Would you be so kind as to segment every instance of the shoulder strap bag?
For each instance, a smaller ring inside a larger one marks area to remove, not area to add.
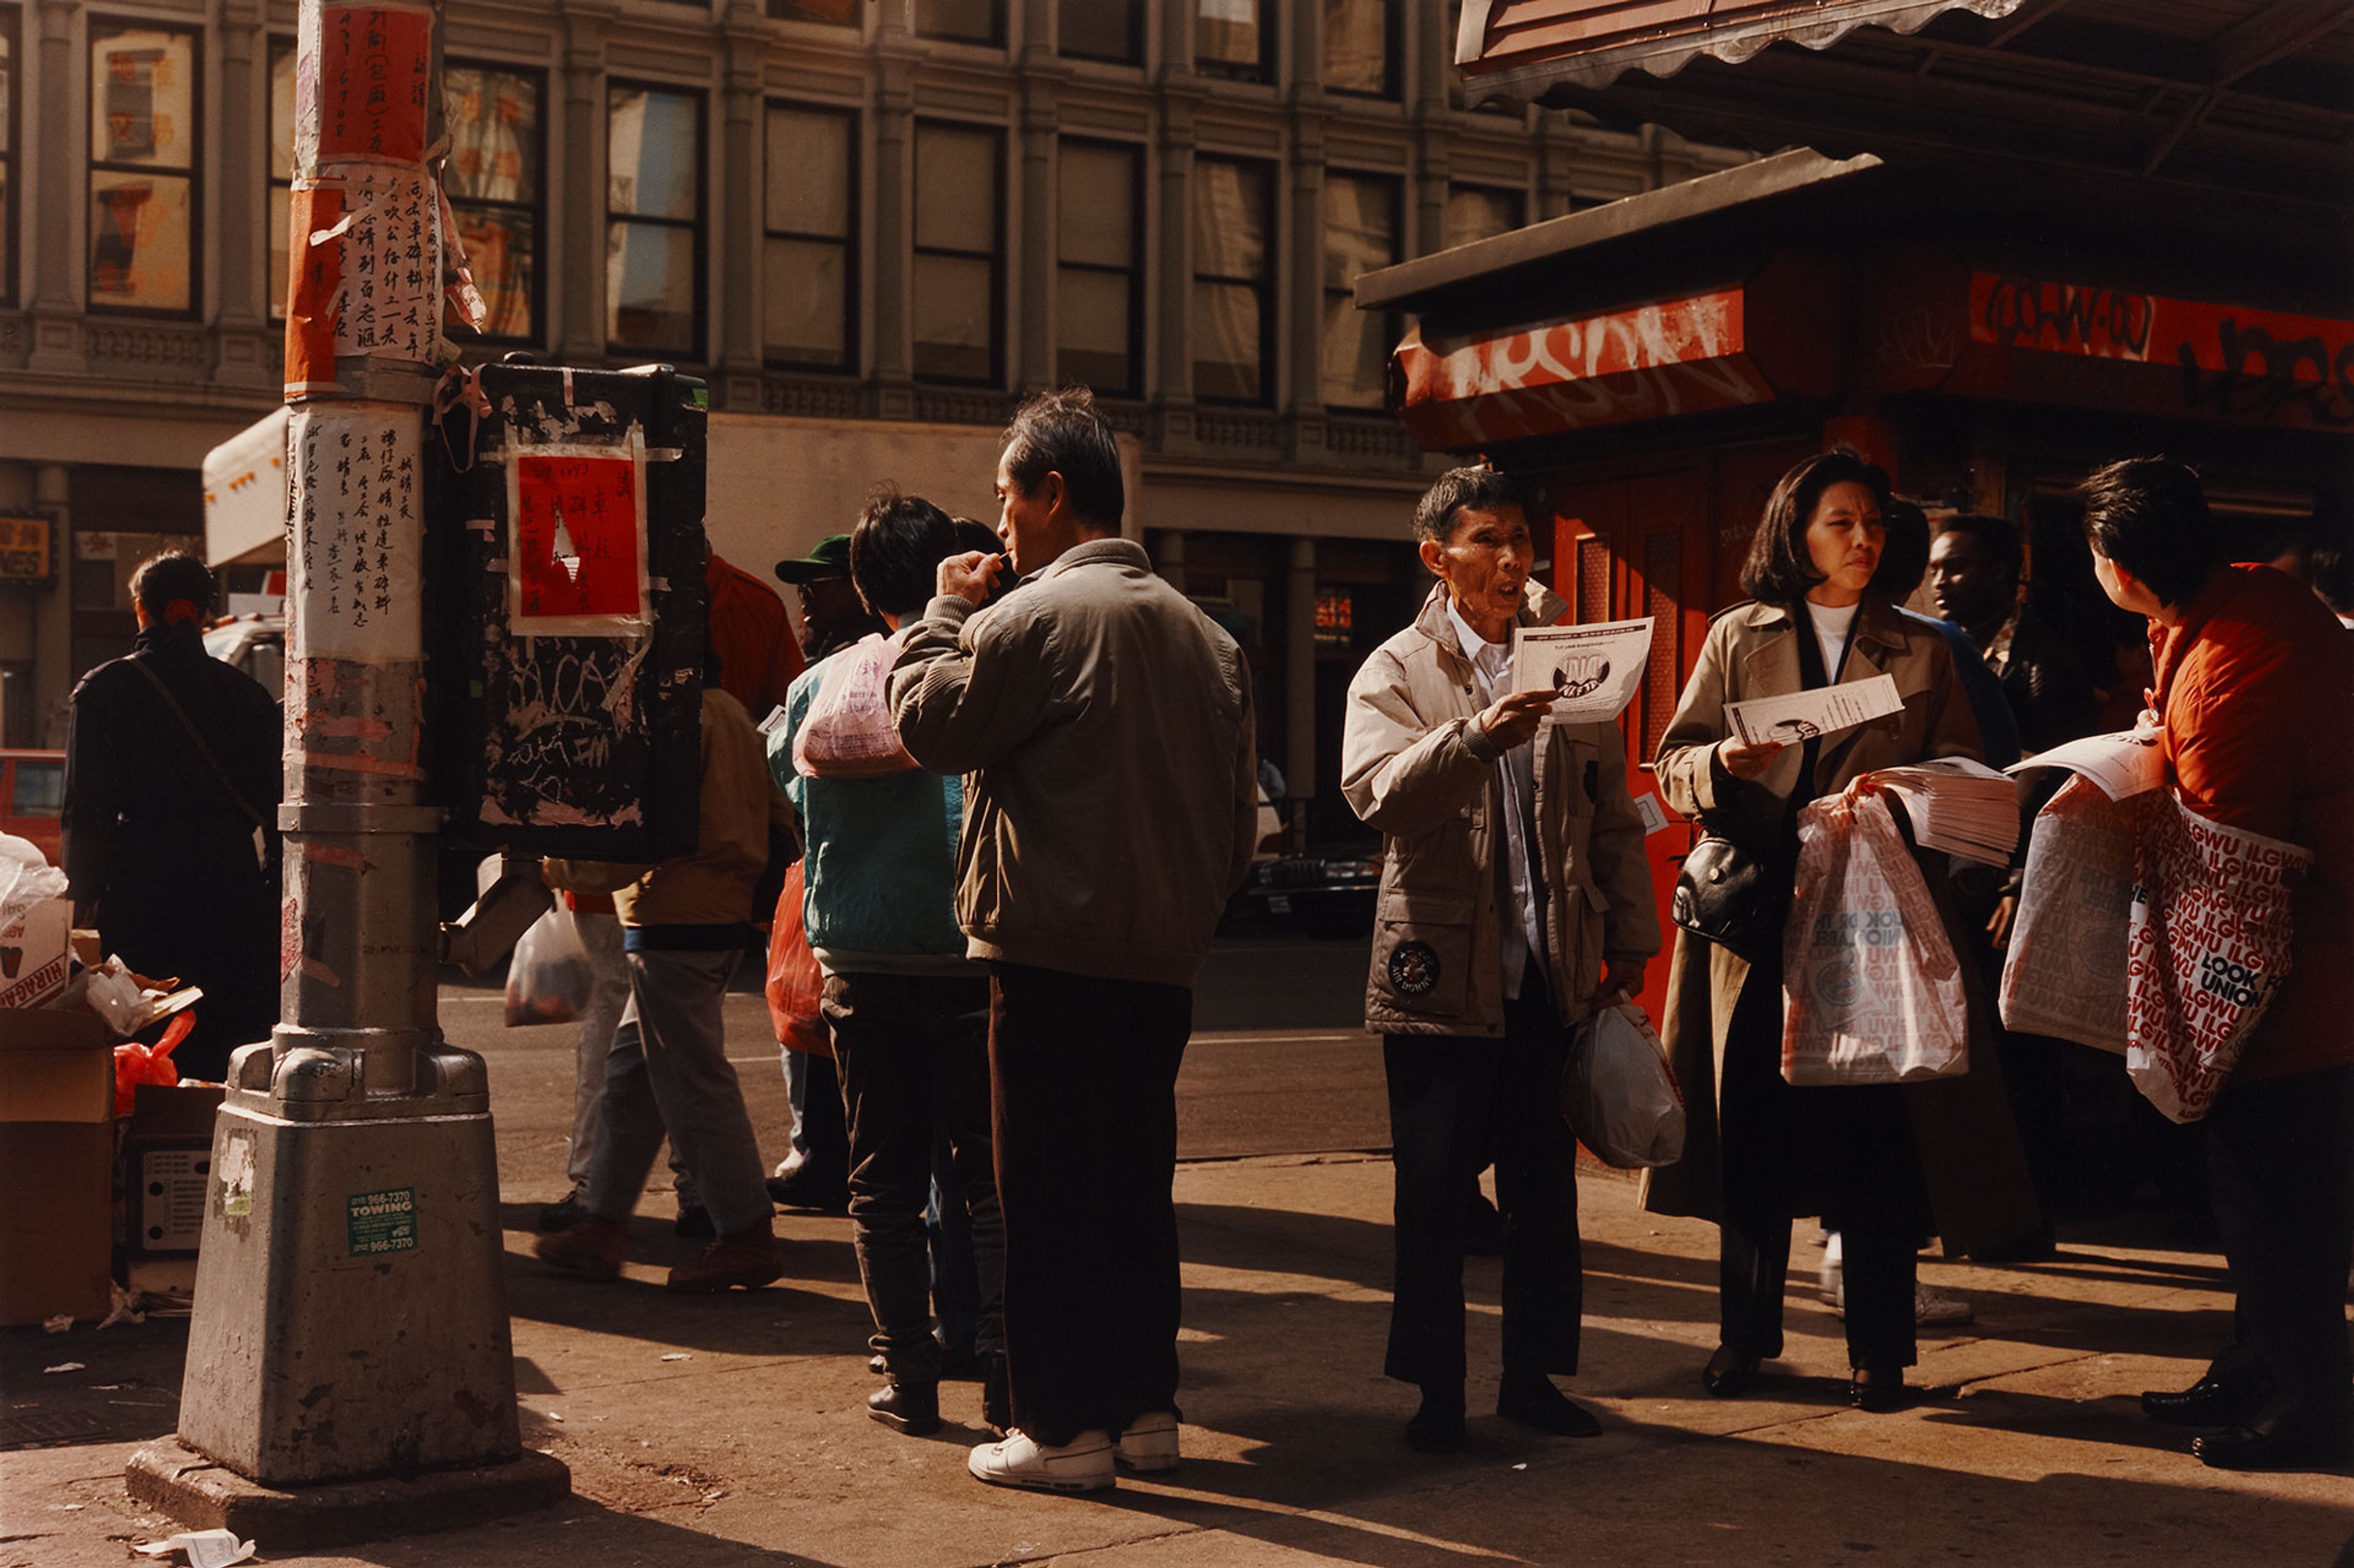
[[[270,824],[265,817],[241,794],[211,747],[165,683],[145,662],[135,656],[125,661],[146,679],[184,729],[200,758],[208,766],[231,801],[253,825],[253,840],[258,866],[267,869],[267,834]]]

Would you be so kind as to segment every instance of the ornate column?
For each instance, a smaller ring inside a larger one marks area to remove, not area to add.
[[[761,216],[766,195],[765,179],[760,9],[752,0],[731,0],[720,30],[726,58],[719,144],[718,339],[713,350],[716,399],[720,407],[740,411],[759,411],[762,403]]]
[[[874,245],[874,289],[872,369],[875,413],[879,418],[913,418],[911,261],[913,233],[912,194],[913,79],[915,58],[905,30],[904,9],[886,4],[880,7],[875,42],[877,68],[875,101]]]
[[[1021,117],[1022,164],[1019,221],[1008,261],[1019,275],[1016,362],[1013,385],[1025,391],[1055,385],[1054,286],[1058,251],[1057,102],[1060,72],[1044,56],[1043,44],[1025,53]]]
[[[569,150],[563,161],[562,207],[557,226],[555,254],[559,255],[557,349],[560,361],[583,365],[602,363],[606,352],[604,197],[607,171],[604,33],[616,9],[611,0],[563,0],[564,27],[561,49],[563,122],[552,144]]]
[[[1285,755],[1281,765],[1289,796],[1304,803],[1294,810],[1297,815],[1316,794],[1315,619],[1317,553],[1314,538],[1299,537],[1292,541],[1286,581],[1286,617],[1288,630],[1285,652]]]
[[[217,118],[219,166],[225,171],[245,171],[244,177],[230,175],[215,182],[210,193],[216,248],[217,382],[239,386],[277,387],[283,380],[276,337],[267,328],[270,288],[283,286],[283,258],[268,258],[270,186],[254,175],[264,166],[270,100],[262,0],[225,0],[218,32],[221,111]]]
[[[30,96],[53,133],[27,136],[34,211],[43,217],[33,228],[33,276],[29,304],[31,344],[27,367],[33,371],[77,373],[85,367],[79,330],[83,282],[73,238],[86,228],[87,213],[77,222],[75,209],[85,205],[75,170],[90,153],[89,120],[82,86],[78,83],[74,43],[78,0],[37,0],[37,39],[33,64],[37,86]]]

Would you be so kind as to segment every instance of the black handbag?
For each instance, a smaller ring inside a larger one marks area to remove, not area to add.
[[[1670,916],[1677,927],[1720,946],[1753,965],[1779,951],[1792,898],[1791,870],[1766,860],[1730,839],[1705,832],[1683,861],[1671,898]]]

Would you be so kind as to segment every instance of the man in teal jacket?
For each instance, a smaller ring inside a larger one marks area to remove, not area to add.
[[[855,1248],[875,1329],[870,1341],[890,1381],[867,1400],[873,1417],[916,1436],[938,1429],[941,1346],[931,1331],[929,1261],[924,1220],[937,1141],[945,1137],[970,1221],[981,1302],[976,1343],[984,1369],[984,1419],[1002,1428],[1007,1424],[1002,1313],[1003,1239],[991,1160],[987,973],[967,952],[954,911],[955,853],[961,818],[962,780],[917,768],[892,735],[884,683],[896,649],[874,635],[818,662],[793,683],[769,750],[770,772],[802,821],[806,839],[804,925],[825,977],[822,1006],[832,1042],[848,1119],[850,1207]],[[930,599],[939,561],[960,550],[951,519],[930,503],[886,490],[871,501],[850,540],[850,567],[854,588],[894,631]]]

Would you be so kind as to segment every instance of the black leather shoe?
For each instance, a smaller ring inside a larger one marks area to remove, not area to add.
[[[1909,1408],[1918,1399],[1918,1392],[1904,1383],[1901,1370],[1880,1373],[1857,1369],[1850,1373],[1850,1403],[1852,1407],[1872,1414],[1891,1414]]]
[[[2211,1376],[2203,1376],[2189,1389],[2178,1392],[2148,1391],[2140,1395],[2141,1407],[2147,1417],[2163,1424],[2187,1426],[2224,1427],[2237,1425],[2242,1414],[2242,1402],[2230,1387]]]
[[[771,1201],[780,1208],[840,1214],[847,1211],[849,1197],[845,1177],[811,1170],[805,1165],[790,1176],[768,1178],[764,1185]]]
[[[1758,1379],[1761,1363],[1755,1359],[1740,1356],[1721,1345],[1701,1374],[1703,1386],[1711,1395],[1721,1398],[1738,1398],[1751,1390]]]
[[[870,1416],[909,1436],[927,1436],[938,1430],[941,1424],[938,1409],[937,1383],[891,1383],[869,1394],[867,1401]]]
[[[2208,1467],[2233,1471],[2327,1470],[2344,1467],[2349,1457],[2349,1439],[2342,1423],[2333,1430],[2306,1424],[2285,1424],[2267,1432],[2243,1428],[2200,1436],[2192,1441],[2192,1453]]]
[[[1465,1422],[1462,1390],[1458,1385],[1425,1386],[1421,1406],[1405,1425],[1405,1439],[1408,1446],[1420,1453],[1438,1455],[1459,1452],[1465,1441]]]
[[[543,1206],[537,1217],[536,1225],[539,1231],[548,1233],[561,1232],[571,1228],[586,1213],[581,1204],[579,1189],[575,1188],[561,1200]]]
[[[1521,1376],[1507,1375],[1500,1386],[1496,1409],[1499,1416],[1555,1436],[1581,1437],[1599,1436],[1604,1428],[1596,1416],[1562,1393],[1550,1379],[1542,1375]]]

